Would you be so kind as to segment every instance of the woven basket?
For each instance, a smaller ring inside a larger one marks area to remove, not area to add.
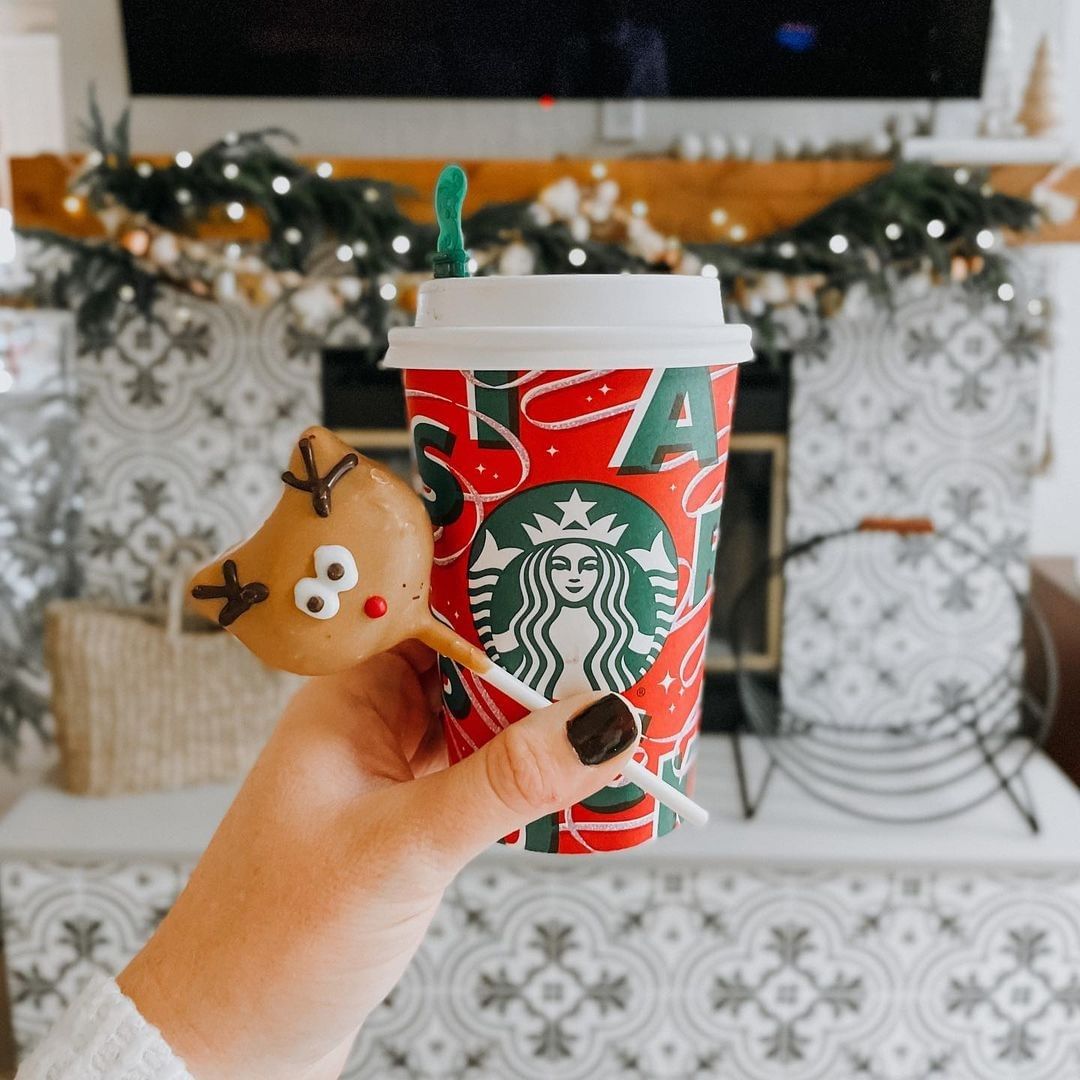
[[[58,601],[47,608],[45,649],[52,680],[52,704],[61,759],[63,786],[73,793],[99,795],[154,791],[236,778],[250,767],[289,698],[304,680],[266,667],[225,632],[206,624],[195,630],[184,628],[179,595],[170,589],[169,614],[142,608],[112,608],[86,601]]]

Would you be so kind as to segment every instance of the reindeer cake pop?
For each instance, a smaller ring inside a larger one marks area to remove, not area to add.
[[[194,575],[190,587],[195,609],[223,626],[268,665],[302,675],[332,674],[408,639],[416,637],[532,710],[549,703],[541,694],[492,663],[486,654],[437,620],[429,607],[429,584],[434,548],[432,527],[422,501],[402,480],[353,450],[324,427],[305,430],[282,477],[285,487],[278,505],[255,534]],[[689,821],[704,823],[708,815],[695,802],[634,761],[624,775]]]
[[[415,636],[470,668],[486,661],[485,655],[438,622],[431,614],[428,597],[433,550],[433,532],[422,502],[401,479],[354,451],[325,428],[311,428],[302,435],[282,479],[286,487],[276,508],[254,535],[196,574],[190,586],[195,609],[220,623],[268,665],[303,675],[331,674]]]

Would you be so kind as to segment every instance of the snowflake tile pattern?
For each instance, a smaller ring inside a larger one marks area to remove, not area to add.
[[[85,521],[82,560],[88,594],[117,602],[144,603],[161,591],[162,560],[180,543],[216,550],[236,541],[257,525],[279,495],[280,469],[299,430],[319,420],[319,340],[296,332],[294,317],[285,301],[260,310],[162,294],[148,319],[131,310],[120,313],[116,327],[80,339],[75,366],[80,398],[79,440],[84,474]]]
[[[927,517],[988,558],[983,562],[946,543],[901,542],[889,536],[840,541],[786,567],[782,688],[785,705],[806,719],[880,728],[935,714],[945,705],[972,696],[1007,665],[1019,641],[1019,617],[1008,584],[1025,589],[1033,448],[1046,327],[1020,304],[989,303],[957,286],[931,287],[914,280],[898,289],[891,311],[868,300],[828,321],[824,343],[817,327],[798,329],[794,349],[787,540],[791,543],[856,523],[865,516]],[[1015,698],[1002,705],[1015,716]]]
[[[366,1023],[344,1075],[349,1080],[695,1080],[1064,1080],[1080,1067],[1080,872],[956,872],[699,867],[688,869],[626,859],[619,866],[557,867],[490,857],[471,866],[450,889],[424,944],[399,986]],[[8,975],[16,1037],[22,1055],[39,1040],[92,970],[116,972],[147,937],[181,889],[189,867],[159,862],[82,865],[13,860],[0,868]]]

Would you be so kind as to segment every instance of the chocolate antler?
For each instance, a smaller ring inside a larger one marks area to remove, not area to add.
[[[329,517],[331,508],[331,490],[338,480],[357,465],[359,460],[355,453],[344,456],[324,477],[320,477],[315,460],[313,447],[309,438],[302,438],[298,444],[307,475],[305,480],[298,479],[290,470],[282,474],[282,480],[289,486],[311,493],[312,497],[313,507],[320,517]]]
[[[196,585],[192,590],[192,597],[201,600],[223,598],[227,600],[219,613],[218,622],[223,627],[227,627],[255,604],[265,601],[269,595],[269,588],[261,582],[254,582],[244,585],[240,585],[236,563],[232,559],[224,561],[223,568],[224,585]]]

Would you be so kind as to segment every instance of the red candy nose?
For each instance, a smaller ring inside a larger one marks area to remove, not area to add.
[[[369,617],[374,619],[382,617],[387,613],[388,607],[387,601],[383,597],[374,595],[367,598],[364,604],[364,613]]]

